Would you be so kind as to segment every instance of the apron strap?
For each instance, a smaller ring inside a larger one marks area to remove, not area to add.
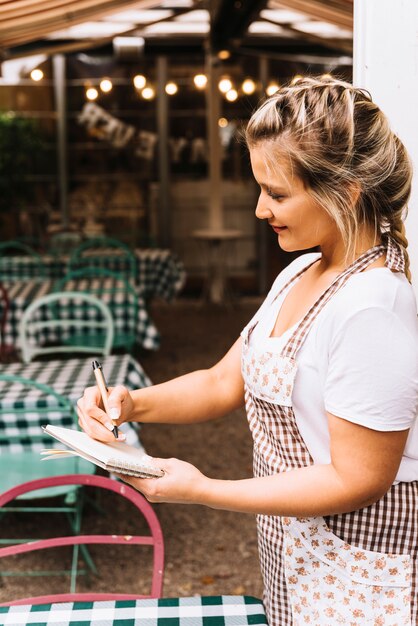
[[[359,257],[347,268],[343,272],[339,274],[331,284],[321,295],[308,311],[295,330],[282,350],[281,355],[293,359],[300,348],[318,314],[335,293],[342,287],[343,287],[351,276],[364,270],[373,262],[386,252],[386,259],[385,266],[389,267],[392,271],[400,272],[404,271],[405,265],[402,250],[395,240],[389,235],[385,234],[383,238],[385,242],[368,250]]]

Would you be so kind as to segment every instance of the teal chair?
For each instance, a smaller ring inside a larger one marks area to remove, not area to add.
[[[16,375],[0,374],[0,395],[2,399],[0,406],[0,494],[29,480],[44,479],[62,475],[95,474],[95,466],[82,458],[75,456],[63,458],[58,462],[41,461],[40,449],[55,447],[56,443],[50,436],[43,434],[41,425],[47,423],[76,428],[77,414],[71,401],[48,386],[39,382]],[[22,494],[11,507],[5,506],[0,509],[1,518],[9,513],[24,514],[44,513],[49,514],[61,514],[67,519],[73,534],[78,535],[81,529],[84,494],[81,485],[60,485],[34,491],[29,494]],[[83,546],[80,551],[87,568],[83,573],[92,572],[97,573],[96,568],[87,548]],[[0,544],[16,544],[28,542],[29,538],[2,537]],[[77,565],[79,547],[74,546],[73,559],[73,568]],[[10,400],[6,401],[9,393]]]
[[[113,238],[103,236],[86,240],[73,250],[68,265],[68,271],[74,271],[83,268],[99,268],[111,270],[116,272],[129,280],[135,281],[137,273],[137,261],[134,252],[125,243]]]
[[[64,277],[56,281],[54,285],[54,291],[64,293],[68,289],[74,289],[79,292],[83,291],[98,298],[109,307],[114,323],[113,348],[122,348],[128,352],[132,350],[137,340],[137,327],[139,311],[139,306],[137,289],[132,282],[120,274],[104,268],[94,267],[85,267],[80,269],[68,272]]]
[[[114,324],[111,311],[108,306],[97,297],[89,293],[68,291],[64,293],[57,291],[36,299],[26,308],[23,314],[19,328],[19,344],[24,362],[29,364],[36,356],[62,353],[73,354],[77,352],[82,353],[109,355],[112,349],[114,340]]]
[[[25,243],[17,240],[9,240],[11,241],[0,242],[0,280],[26,279],[37,278],[43,279],[47,277],[47,270],[42,258],[34,249]],[[27,257],[28,261],[20,258],[18,264],[12,257]]]

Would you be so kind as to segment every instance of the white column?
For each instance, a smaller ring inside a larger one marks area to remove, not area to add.
[[[353,82],[357,86],[366,88],[371,92],[373,99],[387,115],[394,130],[406,146],[412,158],[415,172],[406,228],[409,245],[408,251],[411,259],[411,270],[415,292],[418,299],[418,4],[417,0],[354,0],[354,39]]]

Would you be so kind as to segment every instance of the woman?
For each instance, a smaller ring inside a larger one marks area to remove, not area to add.
[[[194,466],[176,459],[158,460],[166,475],[158,480],[133,479],[128,481],[152,501],[183,502],[257,514],[260,558],[265,587],[265,604],[269,623],[273,626],[356,624],[415,624],[417,620],[418,518],[418,428],[414,427],[418,396],[418,338],[416,305],[409,279],[407,246],[402,219],[410,193],[411,167],[404,146],[389,128],[387,120],[365,91],[331,78],[306,78],[282,88],[254,113],[245,132],[253,171],[261,190],[256,210],[257,217],[268,221],[285,251],[305,250],[318,246],[320,252],[301,255],[278,276],[267,298],[225,357],[210,370],[194,372],[163,384],[132,392],[116,387],[110,394],[111,417],[124,421],[189,423],[218,418],[245,404],[254,443],[254,478],[235,481],[213,480],[201,474]],[[99,390],[90,387],[78,404],[80,426],[94,438],[111,441],[111,423],[100,407]]]

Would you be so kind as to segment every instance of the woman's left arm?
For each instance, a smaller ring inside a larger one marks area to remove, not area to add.
[[[365,507],[379,500],[390,488],[397,474],[409,430],[385,432],[373,430],[327,413],[330,433],[331,463],[327,465],[314,465],[266,477],[244,479],[235,481],[211,479],[188,463],[174,459],[159,459],[155,462],[166,471],[165,477],[158,479],[134,479],[121,477],[140,491],[152,502],[170,502],[202,504],[213,508],[252,513],[304,517],[324,516],[352,511]]]

